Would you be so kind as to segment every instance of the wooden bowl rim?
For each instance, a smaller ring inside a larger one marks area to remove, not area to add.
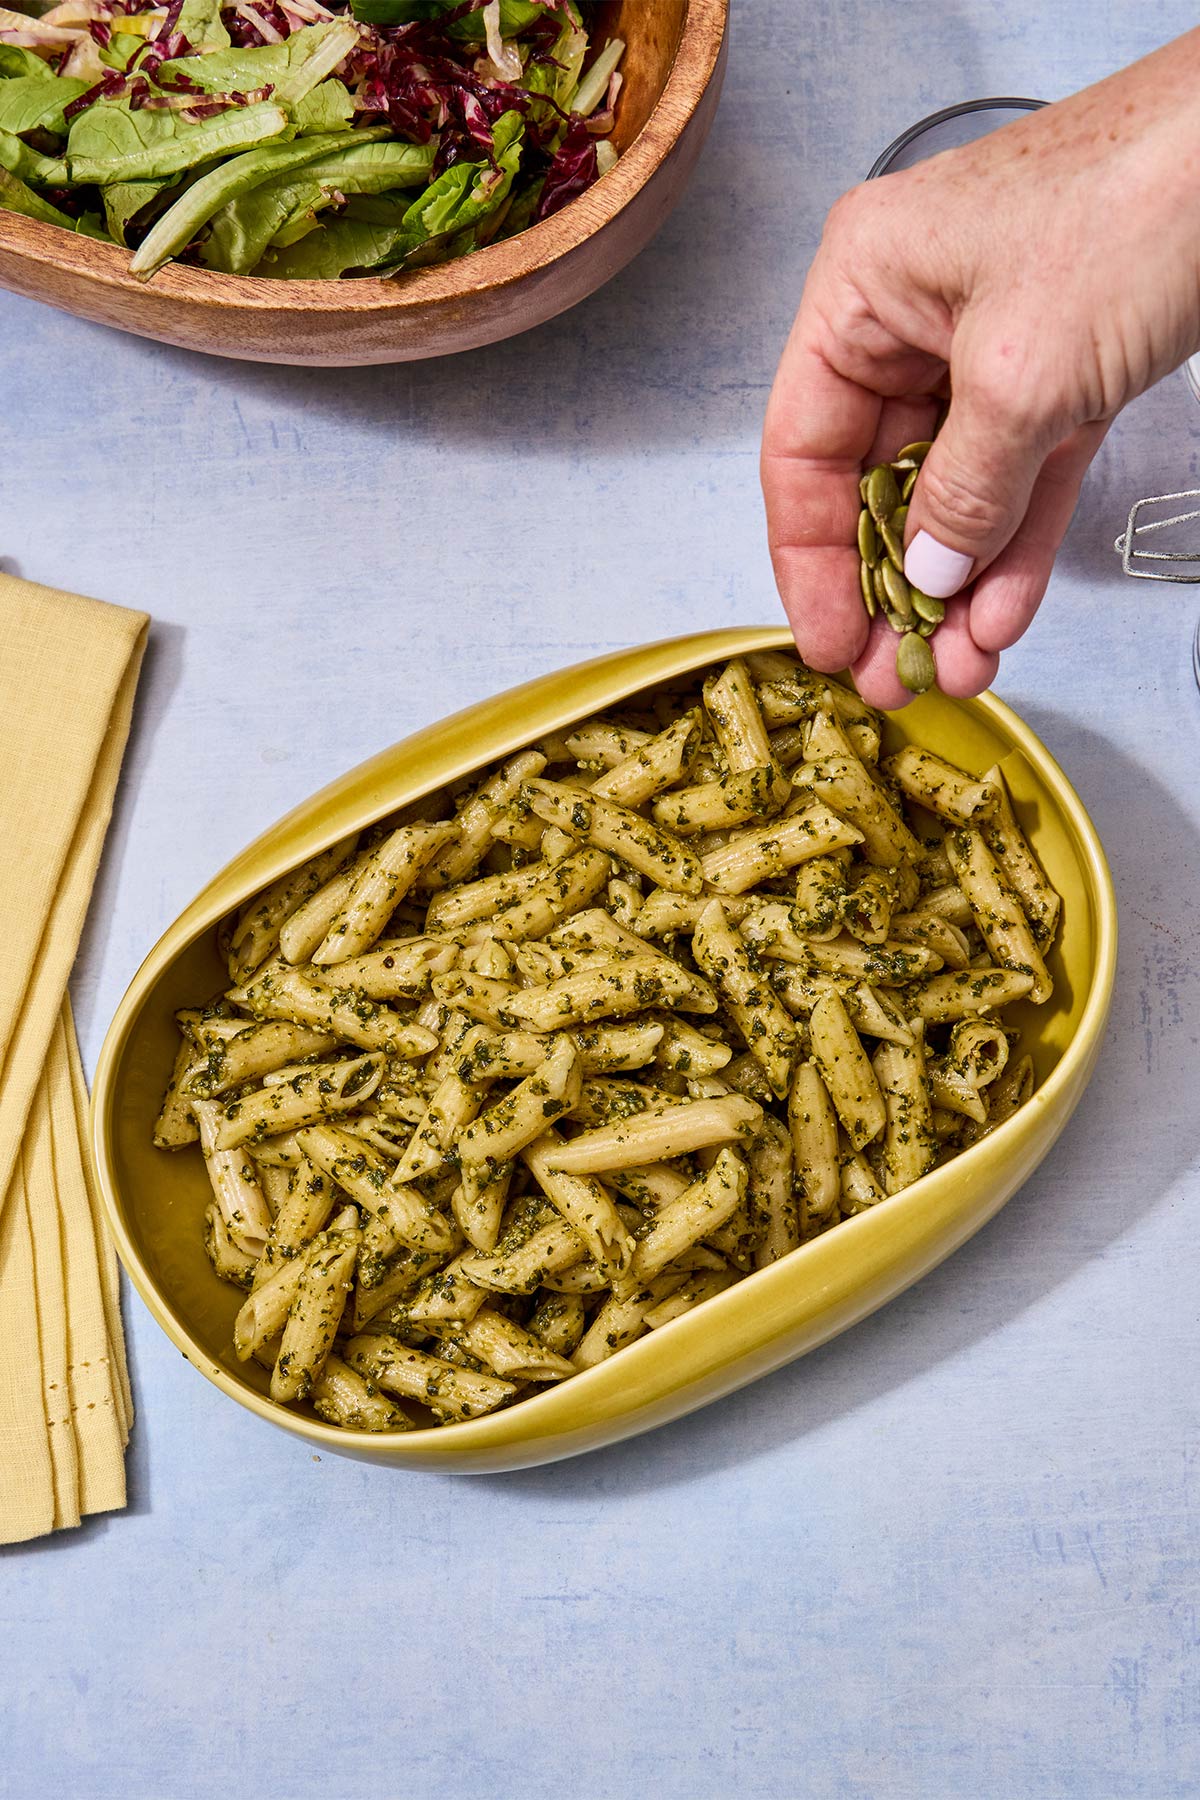
[[[14,252],[30,263],[50,265],[101,286],[167,302],[284,314],[397,312],[502,290],[546,268],[604,229],[629,205],[670,155],[694,113],[716,69],[727,26],[730,0],[688,0],[679,41],[662,89],[642,127],[613,169],[562,211],[508,240],[453,261],[396,278],[281,280],[234,275],[171,263],[145,284],[127,273],[129,251],[0,209],[0,252]],[[656,130],[665,113],[677,111],[666,131]]]

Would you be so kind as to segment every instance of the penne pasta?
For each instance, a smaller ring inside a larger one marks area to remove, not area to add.
[[[1059,900],[1016,822],[1000,769],[980,775],[895,738],[852,690],[776,651],[720,663],[513,752],[466,784],[428,797],[285,873],[216,931],[235,984],[211,1004],[177,1011],[181,1036],[154,1137],[165,1148],[198,1143],[211,1187],[202,1240],[217,1275],[241,1290],[232,1351],[270,1371],[272,1395],[350,1431],[413,1431],[477,1418],[604,1361],[907,1187],[999,1127],[1033,1092],[1026,999],[1045,997]]]

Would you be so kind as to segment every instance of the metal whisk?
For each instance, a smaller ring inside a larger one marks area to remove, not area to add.
[[[1189,525],[1200,519],[1200,503],[1192,509],[1157,518],[1149,516],[1149,509],[1189,501],[1200,502],[1200,488],[1140,499],[1130,509],[1125,530],[1115,539],[1114,548],[1121,557],[1123,572],[1133,577],[1189,584],[1200,583],[1200,548],[1179,550],[1146,548],[1141,541],[1153,533]],[[1193,640],[1193,666],[1196,682],[1200,687],[1200,624]],[[1171,565],[1167,567],[1146,566],[1151,564]]]

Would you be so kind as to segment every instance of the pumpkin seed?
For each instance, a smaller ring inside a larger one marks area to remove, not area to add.
[[[896,532],[891,520],[886,520],[877,529],[883,541],[889,560],[896,570],[903,574],[904,556],[903,534]]]
[[[925,459],[932,447],[932,441],[917,441],[902,448],[895,459],[893,466],[899,465],[905,467],[919,466]]]
[[[858,524],[858,549],[860,557],[865,563],[872,566],[879,561],[880,555],[878,536],[875,524],[869,511],[865,509],[860,512]]]
[[[884,589],[889,605],[910,626],[916,622],[909,586],[902,573],[896,569],[890,560],[880,564],[880,573]]]
[[[935,684],[936,670],[933,657],[928,645],[917,632],[907,632],[901,639],[897,650],[896,669],[899,680],[911,693],[922,694]]]
[[[877,608],[873,582],[872,567],[865,561],[860,561],[860,586],[865,607],[869,618],[874,618]]]
[[[866,478],[866,504],[874,521],[879,524],[888,518],[900,503],[900,495],[892,469],[888,464],[878,464],[868,471]]]
[[[927,639],[931,638],[937,627],[935,622],[922,619],[917,622],[916,630],[921,637]]]
[[[901,499],[906,505],[910,498],[920,472],[919,467],[913,467],[907,473],[901,486]]]
[[[945,605],[942,600],[928,595],[910,585],[910,593],[914,610],[920,619],[934,625],[941,623],[945,615]]]

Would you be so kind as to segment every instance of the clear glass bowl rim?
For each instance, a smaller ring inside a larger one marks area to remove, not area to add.
[[[888,145],[878,157],[868,173],[867,179],[874,179],[887,173],[893,160],[923,134],[934,127],[957,117],[995,109],[1034,111],[1048,105],[1046,101],[1024,97],[999,96],[980,98],[946,107],[912,124]]]

